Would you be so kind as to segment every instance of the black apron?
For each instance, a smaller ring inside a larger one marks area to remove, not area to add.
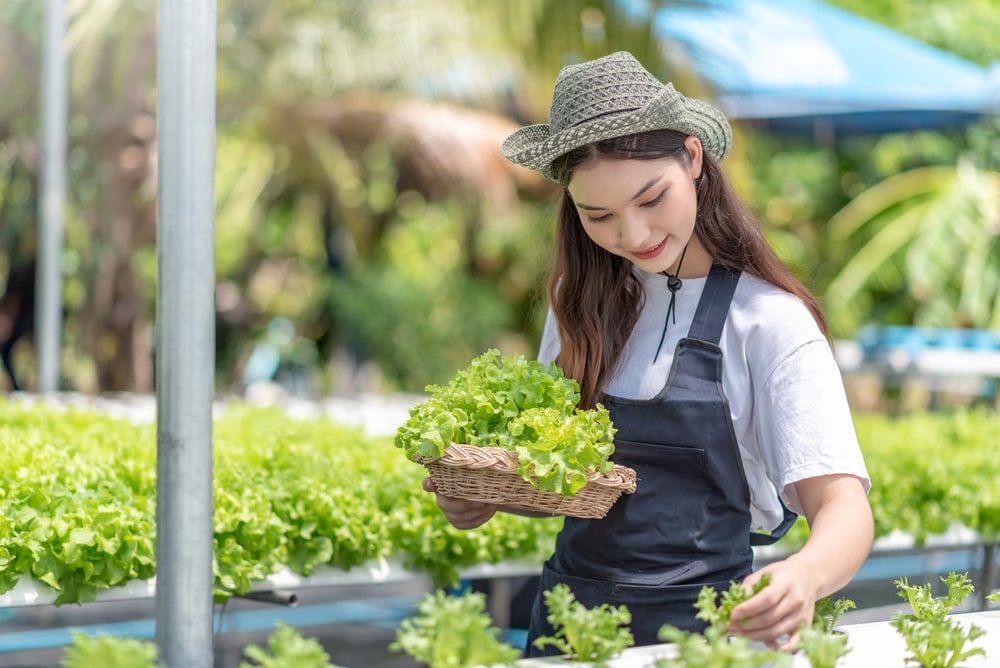
[[[543,593],[564,582],[587,608],[602,604],[626,605],[632,613],[631,629],[637,645],[658,644],[657,632],[664,623],[691,631],[703,631],[705,623],[695,618],[694,604],[702,587],[708,585],[721,592],[750,573],[753,557],[750,545],[772,543],[785,533],[796,517],[786,507],[783,524],[770,534],[751,534],[750,496],[727,401],[722,390],[722,354],[718,344],[739,276],[717,264],[712,267],[688,335],[678,343],[667,383],[657,396],[648,400],[632,400],[606,396],[604,402],[616,428],[614,461],[637,470],[637,488],[634,494],[622,496],[602,520],[566,517],[552,556],[544,566],[532,612],[525,654],[532,657],[556,653],[552,646],[540,651],[532,645],[536,637],[555,634],[546,617]]]

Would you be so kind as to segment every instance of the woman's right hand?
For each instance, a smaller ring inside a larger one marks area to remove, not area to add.
[[[472,501],[445,496],[437,492],[437,486],[431,478],[424,478],[422,485],[424,491],[435,493],[437,504],[449,522],[458,529],[473,529],[483,524],[491,518],[498,510],[496,505]]]

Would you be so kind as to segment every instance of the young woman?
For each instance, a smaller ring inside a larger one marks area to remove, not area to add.
[[[606,405],[617,430],[614,460],[637,470],[637,492],[622,497],[603,520],[567,518],[541,579],[541,592],[563,581],[585,605],[628,605],[636,644],[654,644],[662,624],[700,630],[693,605],[704,584],[724,591],[734,579],[749,588],[766,572],[772,583],[734,610],[732,631],[786,650],[797,646],[799,625],[811,623],[815,601],[844,587],[860,568],[873,543],[873,523],[867,493],[870,484],[820,306],[767,245],[754,218],[731,190],[718,164],[730,149],[731,131],[723,113],[708,104],[684,97],[652,76],[627,52],[562,69],[555,85],[550,124],[524,127],[506,140],[502,150],[509,160],[534,169],[565,187],[556,233],[556,255],[549,287],[550,309],[539,356],[581,383],[581,406]],[[785,532],[798,512],[807,518],[811,535],[801,551],[752,573],[752,545],[771,543]],[[499,508],[438,495],[438,504],[454,527],[468,529],[486,522]],[[533,638],[551,633],[540,594],[534,606],[527,651],[534,656]]]

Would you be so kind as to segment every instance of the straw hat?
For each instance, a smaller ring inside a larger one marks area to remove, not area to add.
[[[501,152],[509,161],[534,169],[547,178],[555,180],[551,167],[554,159],[574,149],[597,141],[659,129],[671,129],[698,137],[707,151],[720,161],[729,153],[732,136],[730,126],[722,111],[702,101],[685,97],[676,91],[671,83],[664,84],[647,71],[629,52],[617,52],[595,60],[565,67],[560,72],[555,83],[549,123],[526,126],[511,134],[502,144]]]

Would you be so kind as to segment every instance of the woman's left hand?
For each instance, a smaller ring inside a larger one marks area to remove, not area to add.
[[[730,631],[765,643],[770,647],[788,651],[797,648],[800,626],[812,624],[816,601],[822,597],[832,595],[848,584],[862,565],[872,546],[874,532],[871,510],[864,488],[859,479],[851,475],[837,474],[804,479],[795,483],[796,492],[810,526],[810,536],[801,550],[785,559],[768,565],[744,579],[743,586],[750,591],[765,573],[770,573],[771,582],[748,600],[733,608]]]
[[[750,591],[766,572],[770,575],[770,583],[749,599],[733,608],[730,632],[763,642],[770,648],[791,651],[795,649],[799,641],[799,627],[812,624],[817,597],[810,572],[799,564],[793,556],[782,561],[772,563],[744,579],[743,586]]]

